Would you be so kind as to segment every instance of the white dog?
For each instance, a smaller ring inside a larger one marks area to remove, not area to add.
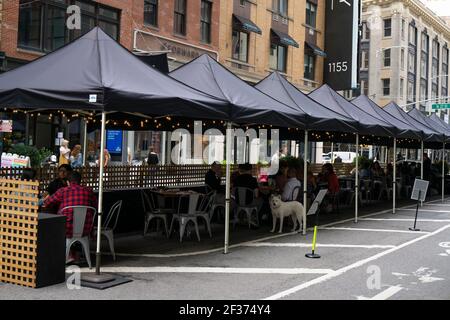
[[[278,217],[280,220],[280,226],[279,233],[282,233],[283,223],[284,218],[290,215],[294,223],[293,233],[297,228],[297,220],[300,226],[301,223],[306,224],[306,217],[303,205],[297,201],[293,201],[283,202],[280,195],[272,195],[270,198],[270,205],[272,213],[273,221],[273,228],[270,232],[275,232],[276,225]]]

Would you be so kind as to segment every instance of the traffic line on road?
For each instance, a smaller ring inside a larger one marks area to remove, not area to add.
[[[419,211],[422,212],[431,212],[446,213],[450,213],[450,210],[439,210],[429,209],[419,208]],[[416,209],[412,209],[407,208],[403,209],[398,209],[401,211],[416,211]]]
[[[332,248],[353,248],[376,249],[386,249],[396,247],[393,245],[364,245],[342,244],[323,244],[317,243],[315,247]],[[275,243],[261,242],[253,243],[247,244],[244,246],[253,247],[291,247],[310,248],[312,243]]]
[[[337,277],[351,270],[355,269],[389,254],[421,241],[438,234],[450,228],[450,224],[438,229],[428,234],[421,236],[390,249],[384,251],[365,259],[361,260],[328,274],[319,277],[278,293],[264,299],[265,300],[275,300],[283,298],[304,289],[324,282]]]
[[[409,222],[414,222],[415,220],[411,218],[412,219],[404,218],[406,219],[398,218],[362,218],[358,220],[365,221],[390,221]],[[450,219],[417,219],[417,222],[427,222],[446,223],[450,222]]]
[[[102,272],[111,273],[209,273],[232,274],[287,274],[291,275],[298,274],[330,274],[334,270],[330,269],[296,268],[244,268],[222,267],[102,267]],[[83,267],[82,272],[95,272],[95,270],[84,268]]]
[[[338,230],[353,231],[357,231],[376,232],[381,232],[400,233],[405,233],[424,234],[428,234],[431,232],[421,231],[399,230],[397,229],[376,229],[360,228],[340,227],[327,227],[323,228],[319,228],[319,229],[326,230]]]
[[[393,296],[394,295],[399,292],[403,289],[400,285],[396,285],[398,286],[392,286],[387,289],[383,291],[371,298],[369,298],[362,296],[357,297],[358,300],[386,300]]]

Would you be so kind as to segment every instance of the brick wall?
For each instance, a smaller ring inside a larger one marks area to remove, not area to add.
[[[173,34],[173,22],[174,0],[160,0],[159,5],[158,28],[144,26],[144,0],[99,0],[94,1],[121,10],[120,33],[120,43],[131,51],[133,44],[133,30],[138,29],[150,32],[212,50],[218,50],[219,24],[219,20],[220,0],[213,0],[212,25],[211,44],[203,44],[200,40],[200,0],[193,0],[187,1],[187,32],[186,36],[178,36]],[[32,52],[17,48],[18,36],[19,4],[19,0],[0,0],[0,6],[3,6],[2,17],[0,31],[0,51],[5,51],[7,57],[25,60],[32,60],[42,55],[42,53]]]

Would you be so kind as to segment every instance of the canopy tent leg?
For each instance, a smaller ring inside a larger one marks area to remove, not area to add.
[[[442,191],[442,202],[444,202],[444,198],[445,194],[444,195],[445,189],[445,166],[444,162],[445,158],[445,142],[443,143],[442,156],[442,187],[441,185]]]
[[[424,164],[424,143],[422,139],[421,141],[421,156],[420,154],[421,158],[420,157],[421,161],[421,180],[425,179],[424,178],[424,166],[423,168]],[[420,202],[421,206],[423,206],[423,201]]]
[[[104,274],[100,274],[101,256],[101,235],[102,223],[103,201],[103,192],[104,170],[104,154],[105,144],[106,122],[106,113],[102,111],[101,132],[100,159],[99,164],[99,178],[98,201],[97,228],[96,251],[96,259],[95,274],[88,274],[82,276],[82,280],[87,282],[100,283],[109,282],[115,280],[115,276]]]
[[[392,188],[393,196],[393,214],[395,214],[396,210],[396,169],[396,162],[397,144],[397,140],[398,139],[394,138],[393,155],[393,178],[392,182],[393,186]]]
[[[84,119],[83,134],[83,156],[82,154],[83,160],[83,166],[86,165],[87,151],[87,121],[88,120]]]
[[[232,142],[231,144],[232,134],[232,126],[231,122],[227,122],[226,139],[226,192],[225,199],[226,197],[225,204],[225,231],[224,250],[224,254],[228,254],[229,242],[229,231],[230,215],[231,193],[231,170],[230,166],[231,158],[231,148]]]
[[[356,134],[356,159],[355,164],[356,162],[355,171],[355,217],[354,222],[357,223],[358,221],[358,210],[359,190],[359,134]]]
[[[305,144],[304,149],[303,170],[304,168],[303,191],[303,202],[305,213],[305,221],[303,221],[303,227],[302,231],[303,235],[306,235],[306,226],[307,198],[307,180],[308,182],[307,175],[307,169],[308,149],[308,130],[305,130],[305,134],[304,141]]]

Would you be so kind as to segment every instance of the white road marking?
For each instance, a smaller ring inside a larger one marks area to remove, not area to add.
[[[289,275],[298,274],[329,274],[334,271],[330,269],[295,268],[243,268],[221,267],[103,267],[101,272],[114,273],[209,273],[232,274],[291,274]],[[95,270],[82,267],[81,272],[95,272]]]
[[[421,212],[431,212],[446,213],[450,213],[450,210],[442,210],[426,209],[420,208],[419,210],[419,214]],[[408,208],[404,209],[400,209],[400,211],[416,211],[416,209],[411,209]]]
[[[322,283],[329,280],[337,277],[349,271],[362,266],[370,262],[378,259],[384,256],[397,251],[418,242],[438,234],[450,228],[450,224],[438,229],[428,234],[421,236],[397,246],[377,254],[370,257],[356,262],[333,272],[325,275],[291,288],[275,294],[271,296],[264,299],[265,300],[274,300],[283,298],[304,289],[317,284]]]
[[[400,230],[394,229],[371,229],[361,228],[333,227],[320,228],[318,229],[327,230],[337,230],[354,231],[358,231],[377,232],[381,232],[400,233],[406,233],[425,234],[429,234],[429,232],[421,231]]]
[[[396,285],[398,286],[392,286],[389,288],[381,292],[370,299],[371,300],[386,300],[394,295],[403,289],[400,285]]]
[[[398,218],[385,218],[387,219],[379,218],[361,218],[358,220],[365,221],[397,221],[414,222],[414,219],[410,219],[404,218],[406,219]],[[450,219],[417,219],[417,222],[427,222],[446,223],[450,222]]]
[[[427,267],[422,267],[417,270],[418,271],[413,272],[413,275],[419,278],[418,279],[418,280],[423,283],[430,283],[432,282],[445,280],[446,279],[434,277],[431,275],[433,275],[438,272],[437,271],[436,269],[431,269]]]
[[[377,249],[386,249],[396,247],[393,245],[364,245],[342,244],[325,244],[317,243],[315,247],[344,248],[354,248]],[[309,248],[313,245],[310,243],[275,243],[261,242],[256,243],[251,243],[244,246],[251,247],[294,247]]]

